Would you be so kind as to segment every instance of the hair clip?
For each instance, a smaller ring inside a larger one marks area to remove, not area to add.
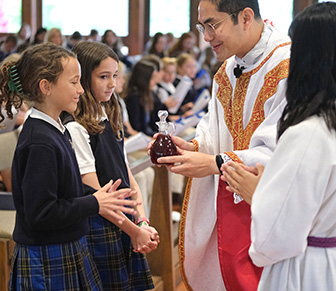
[[[9,70],[10,80],[8,83],[9,88],[12,93],[16,92],[21,95],[23,94],[23,91],[21,83],[16,66],[17,65],[13,65]]]

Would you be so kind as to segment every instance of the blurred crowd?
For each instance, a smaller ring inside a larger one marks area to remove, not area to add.
[[[119,69],[114,96],[118,99],[122,112],[125,136],[126,139],[141,133],[150,138],[157,132],[157,124],[158,118],[157,114],[159,110],[167,110],[169,114],[169,121],[178,122],[199,114],[200,108],[197,106],[197,113],[193,109],[196,101],[204,90],[210,90],[213,76],[221,64],[218,63],[211,47],[207,47],[202,50],[197,46],[196,37],[193,32],[186,32],[178,37],[170,33],[157,32],[145,45],[142,54],[131,56],[124,53],[128,51],[121,40],[112,29],[107,29],[101,36],[96,29],[92,29],[89,35],[82,35],[78,30],[69,36],[65,36],[59,28],[47,29],[43,27],[38,28],[34,36],[32,35],[30,26],[24,22],[19,31],[15,34],[8,35],[0,40],[0,64],[14,58],[18,58],[25,49],[36,44],[50,42],[64,47],[70,50],[79,42],[84,41],[101,42],[112,48],[119,57]],[[3,190],[11,191],[10,180],[10,162],[15,146],[17,130],[24,122],[24,116],[30,106],[24,103],[18,113],[13,111],[14,120],[10,122],[4,127],[0,128],[0,144],[11,141],[13,145],[8,145],[5,149],[14,148],[7,156],[6,162],[0,161],[0,178]],[[206,112],[208,107],[204,104],[200,111]],[[191,124],[193,130],[199,118]],[[140,157],[135,155],[130,161]]]

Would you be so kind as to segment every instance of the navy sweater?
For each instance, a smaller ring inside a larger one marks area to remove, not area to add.
[[[93,195],[84,195],[93,193],[93,189],[86,188],[86,194],[80,175],[76,158],[70,142],[70,136],[67,131],[63,135],[57,128],[42,120],[28,117],[19,138],[13,161],[12,172],[12,186],[14,202],[17,211],[15,227],[13,237],[16,242],[29,245],[36,245],[57,244],[79,239],[89,231],[87,217],[98,213],[99,207],[97,200]]]

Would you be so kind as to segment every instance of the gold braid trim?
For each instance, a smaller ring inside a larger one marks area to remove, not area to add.
[[[225,154],[229,156],[232,160],[232,161],[240,163],[244,163],[242,161],[234,152],[230,151],[231,152],[225,152]]]
[[[185,255],[185,231],[186,219],[189,201],[191,189],[192,182],[192,178],[190,176],[189,178],[186,187],[182,208],[181,218],[179,232],[179,245],[178,249],[179,253],[180,269],[182,278],[186,288],[188,291],[192,291],[192,289],[188,282],[184,267]],[[194,144],[195,148],[195,152],[199,152],[199,145],[198,140],[194,139],[190,141],[190,142]]]
[[[195,152],[198,152],[199,150],[199,144],[197,140],[195,139],[191,140],[190,142],[194,144],[195,148]]]
[[[179,232],[179,248],[178,246],[179,256],[180,266],[181,276],[185,286],[188,291],[192,291],[193,290],[189,284],[187,277],[185,273],[184,265],[185,257],[185,234],[186,220],[187,212],[190,196],[192,182],[192,178],[189,178],[187,184],[184,198],[182,208],[181,218]]]
[[[188,291],[192,291],[192,289],[188,282],[184,267],[185,255],[185,231],[186,219],[189,201],[191,191],[192,179],[193,178],[189,177],[188,180],[186,187],[185,194],[182,206],[180,225],[179,232],[179,242],[178,247],[180,266],[181,276],[185,286]],[[198,140],[194,139],[190,141],[190,142],[194,144],[195,148],[195,152],[199,152],[199,145]]]
[[[262,88],[257,96],[249,123],[244,130],[243,125],[243,112],[246,95],[251,76],[261,69],[261,67],[265,64],[278,48],[288,45],[289,43],[283,43],[272,50],[272,52],[262,61],[260,65],[253,70],[242,74],[237,80],[233,100],[232,99],[233,88],[225,71],[227,62],[222,65],[215,77],[215,79],[219,87],[217,94],[217,97],[222,105],[224,112],[224,119],[233,139],[233,146],[234,150],[243,150],[248,148],[252,136],[257,127],[262,123],[265,118],[264,115],[264,104],[268,98],[275,94],[279,82],[288,76],[289,64],[289,59],[284,60],[282,61],[264,77],[264,83]]]

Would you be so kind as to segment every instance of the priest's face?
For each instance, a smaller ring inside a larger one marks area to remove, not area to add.
[[[245,54],[244,49],[244,32],[243,27],[238,20],[238,24],[234,24],[231,16],[227,13],[218,11],[216,5],[208,1],[204,0],[200,2],[198,9],[198,20],[199,22],[198,29],[203,32],[204,40],[210,44],[216,54],[218,61],[224,61],[233,55],[242,56]]]

